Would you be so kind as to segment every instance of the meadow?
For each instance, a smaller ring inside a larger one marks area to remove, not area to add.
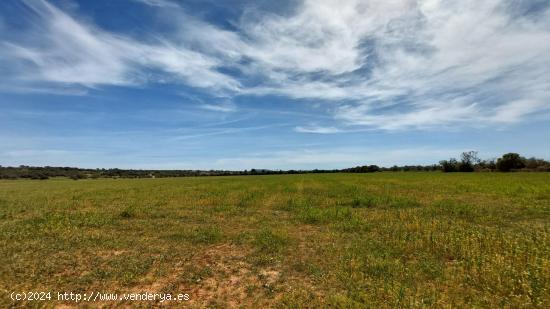
[[[88,306],[122,306],[255,307],[309,307],[372,308],[531,307],[550,308],[550,173],[385,173],[164,178],[160,179],[0,180],[0,307],[25,306],[85,305],[68,302],[13,302],[8,295],[13,291],[83,291],[188,293],[191,299],[183,304],[122,301],[84,304]]]

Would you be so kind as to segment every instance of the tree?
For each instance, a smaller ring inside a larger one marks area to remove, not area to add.
[[[367,172],[379,172],[380,170],[380,168],[376,165],[369,165],[367,169]]]
[[[444,160],[440,161],[440,164],[443,172],[457,172],[458,170],[458,163],[456,159],[452,158],[448,160]]]
[[[496,170],[496,159],[487,159],[489,160],[484,160],[480,161],[477,165],[478,169],[483,170],[487,170],[492,171]]]
[[[525,159],[524,164],[525,162],[525,168],[532,170],[538,170],[543,169],[550,164],[546,161],[542,159],[534,158],[536,157],[530,157],[532,158]]]
[[[507,153],[502,156],[502,157],[498,159],[496,165],[498,170],[504,172],[508,172],[514,169],[520,169],[525,167],[524,158],[522,158],[519,154],[515,153]]]
[[[461,156],[461,160],[459,164],[458,165],[458,171],[463,172],[473,172],[474,170],[474,166],[480,162],[480,161],[477,155],[479,153],[476,151],[471,151],[467,152],[463,152]]]

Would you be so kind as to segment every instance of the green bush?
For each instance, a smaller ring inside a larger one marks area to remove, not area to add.
[[[500,171],[504,172],[508,172],[515,169],[521,169],[525,167],[525,162],[524,164],[525,159],[520,156],[519,154],[515,153],[507,153],[497,160],[497,169]]]

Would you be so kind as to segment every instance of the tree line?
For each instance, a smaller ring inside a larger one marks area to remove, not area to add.
[[[443,172],[463,172],[486,171],[495,171],[506,172],[519,171],[542,172],[546,172],[550,171],[550,162],[534,157],[526,158],[516,153],[506,153],[500,158],[484,160],[479,159],[477,151],[468,151],[461,154],[460,160],[453,158],[446,160],[440,161],[439,166]]]
[[[67,177],[75,180],[82,179],[107,178],[152,178],[175,177],[204,176],[260,175],[291,174],[322,173],[362,173],[385,172],[432,171],[455,172],[508,172],[519,171],[550,172],[550,162],[536,158],[525,158],[516,153],[508,153],[497,159],[482,160],[478,158],[478,153],[474,151],[463,152],[459,160],[453,158],[441,161],[437,164],[427,165],[412,165],[385,167],[380,167],[376,165],[366,165],[343,169],[286,170],[255,169],[240,171],[214,170],[147,170],[125,169],[87,169],[72,167],[53,167],[49,166],[37,167],[23,165],[16,167],[5,167],[0,165],[0,179],[47,179],[55,177]]]

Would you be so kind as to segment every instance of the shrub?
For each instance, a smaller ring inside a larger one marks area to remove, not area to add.
[[[119,213],[119,215],[121,218],[128,219],[133,217],[134,216],[132,211],[128,209],[125,210]]]
[[[70,175],[70,177],[69,178],[73,180],[77,180],[86,178],[85,175],[79,173],[75,174]]]
[[[500,171],[504,172],[508,172],[515,169],[520,169],[525,167],[524,158],[522,158],[519,154],[515,153],[507,153],[497,160],[497,169]]]
[[[359,197],[355,197],[351,202],[351,207],[354,208],[371,208],[376,206],[377,205],[377,201],[374,198],[370,197],[363,197],[365,198]]]
[[[453,158],[449,159],[451,160],[444,160],[440,161],[441,168],[443,172],[457,172],[458,170],[458,162]]]
[[[260,252],[271,254],[278,253],[282,251],[289,243],[289,239],[286,234],[276,233],[270,229],[264,227],[260,232],[255,235],[254,244]]]
[[[218,242],[223,238],[223,234],[222,230],[218,227],[214,226],[208,226],[206,227],[200,227],[195,229],[190,232],[188,236],[193,244],[210,244]]]
[[[485,160],[481,161],[477,164],[476,165],[476,169],[482,171],[492,171],[496,170],[496,161],[495,159],[491,159],[489,160]]]

